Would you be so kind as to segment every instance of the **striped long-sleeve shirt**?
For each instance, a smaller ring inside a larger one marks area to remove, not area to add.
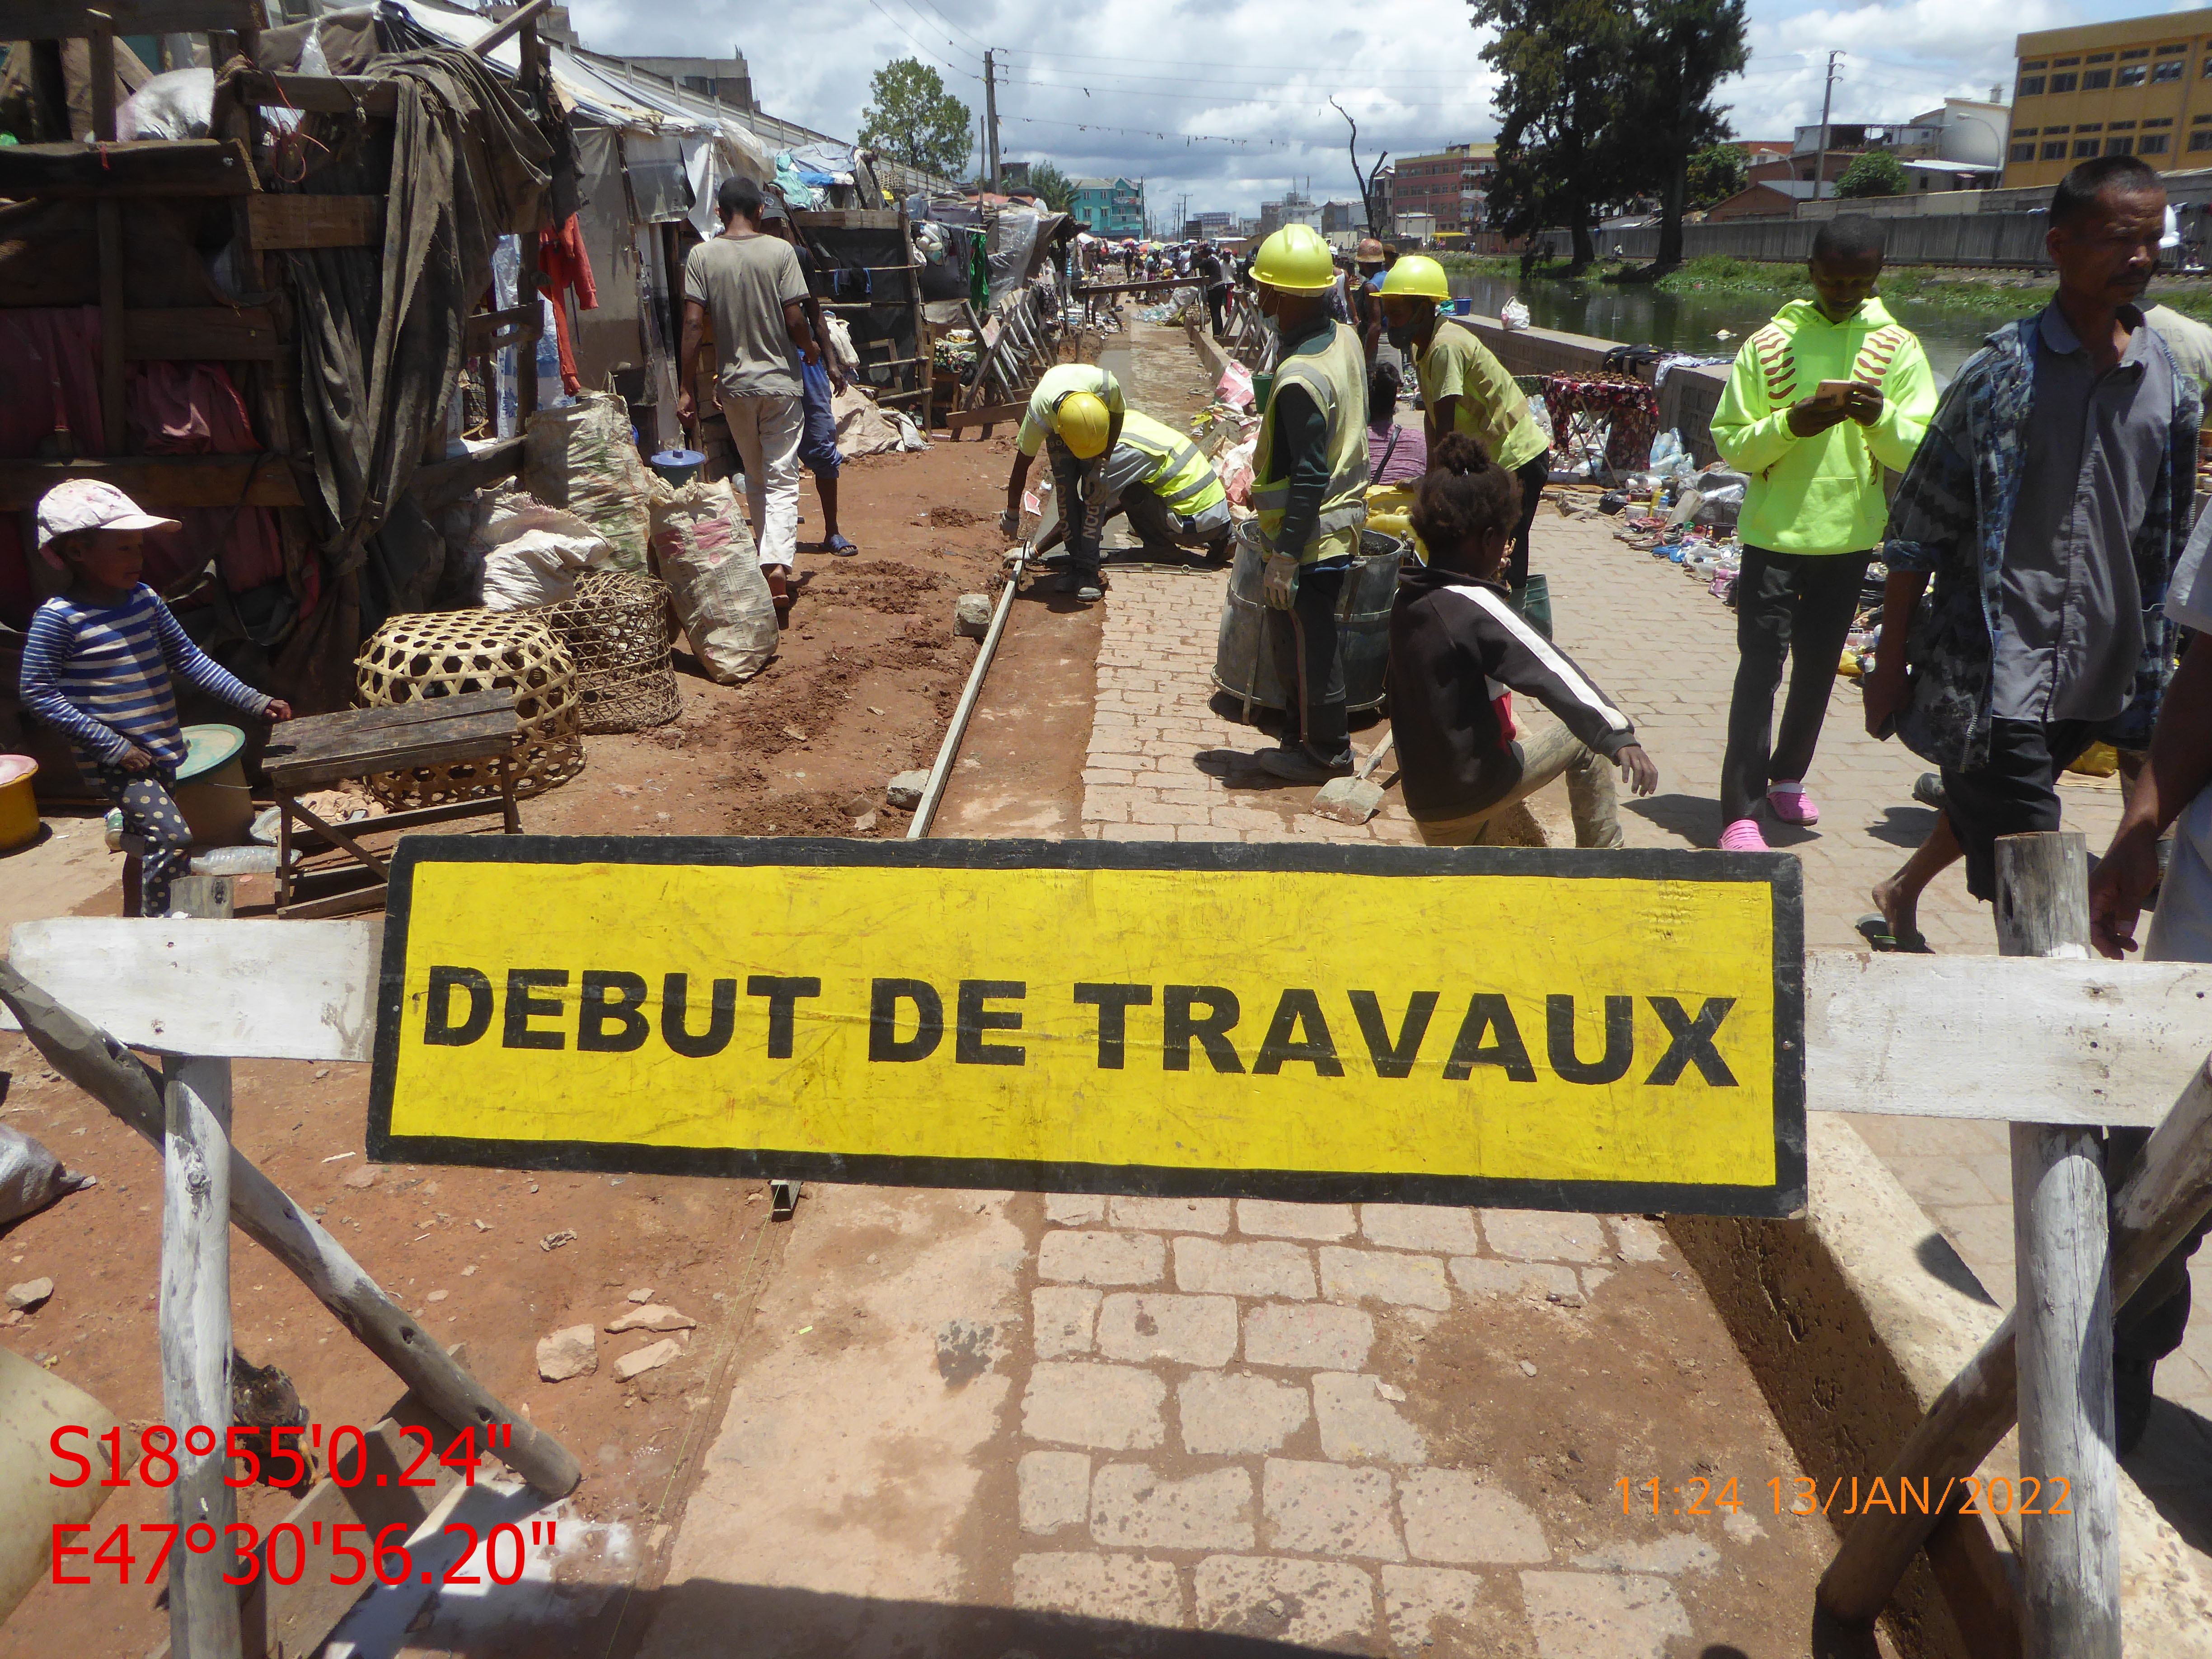
[[[49,598],[33,615],[25,640],[20,686],[24,708],[66,734],[81,758],[115,765],[134,744],[151,755],[164,772],[173,771],[186,757],[172,683],[172,674],[245,714],[261,714],[270,701],[225,671],[193,644],[160,597],[142,583],[114,606],[88,605],[65,597]]]

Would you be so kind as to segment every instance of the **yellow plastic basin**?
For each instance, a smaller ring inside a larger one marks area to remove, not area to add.
[[[0,850],[6,850],[27,843],[38,836],[41,822],[33,792],[33,781],[39,767],[33,759],[21,755],[0,755]]]

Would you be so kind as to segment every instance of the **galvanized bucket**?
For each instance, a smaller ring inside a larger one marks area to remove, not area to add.
[[[1406,544],[1401,538],[1366,530],[1342,590],[1337,616],[1349,712],[1363,713],[1379,708],[1385,697],[1389,618]],[[1262,581],[1266,555],[1254,520],[1245,520],[1237,529],[1237,545],[1220,620],[1213,682],[1241,704],[1240,720],[1249,725],[1257,708],[1280,711],[1286,703],[1267,641]]]

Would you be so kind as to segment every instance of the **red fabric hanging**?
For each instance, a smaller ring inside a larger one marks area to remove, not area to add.
[[[572,214],[562,227],[541,229],[539,252],[539,289],[551,299],[555,317],[558,358],[564,393],[574,396],[580,385],[574,355],[572,325],[561,296],[565,289],[574,289],[578,310],[597,309],[596,287],[577,215]]]

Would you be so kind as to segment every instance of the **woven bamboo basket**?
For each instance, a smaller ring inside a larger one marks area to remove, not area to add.
[[[422,699],[494,690],[515,690],[521,733],[515,756],[517,794],[526,798],[550,791],[582,771],[585,758],[580,734],[577,675],[573,659],[539,613],[470,610],[394,616],[378,629],[356,659],[356,691],[362,707],[392,707]],[[500,787],[496,768],[489,761],[468,761],[370,775],[369,792],[394,810],[495,797]]]
[[[641,573],[590,569],[579,576],[571,599],[536,610],[568,650],[575,665],[581,731],[590,733],[624,732],[665,724],[681,713],[680,694],[671,659],[668,590],[659,580]]]

